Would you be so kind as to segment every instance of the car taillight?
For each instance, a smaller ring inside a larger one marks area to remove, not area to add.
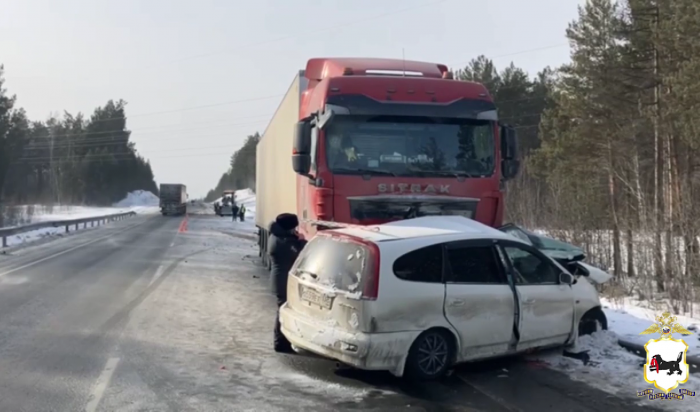
[[[380,270],[380,252],[378,247],[376,244],[369,242],[362,242],[369,250],[370,255],[367,260],[367,266],[365,275],[366,277],[364,285],[362,298],[368,300],[376,300],[378,297]]]

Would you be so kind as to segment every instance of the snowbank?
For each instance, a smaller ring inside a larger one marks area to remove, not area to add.
[[[609,322],[609,330],[596,333],[579,339],[576,351],[587,351],[593,364],[583,365],[581,361],[563,356],[559,353],[541,353],[530,356],[529,360],[542,361],[550,367],[564,372],[573,379],[584,382],[605,391],[619,396],[636,397],[637,391],[653,388],[644,381],[643,370],[644,359],[627,351],[617,344],[619,337],[643,345],[651,338],[659,337],[639,334],[655,322],[654,318],[664,311],[642,307],[643,303],[626,300],[622,303],[614,303],[602,297],[601,302]],[[688,355],[700,354],[700,342],[697,332],[700,320],[685,316],[678,316],[678,322],[687,328],[696,331],[691,335],[681,337],[689,346]],[[639,401],[640,405],[655,406],[674,411],[697,411],[697,398],[688,398],[683,401],[666,402],[660,401],[650,403],[649,399],[641,397]],[[700,394],[700,376],[691,374],[689,381],[679,387]]]
[[[119,202],[116,203],[112,206],[121,208],[126,207],[139,207],[150,206],[152,207],[159,206],[159,198],[155,195],[148,191],[138,190],[127,194],[125,198]]]
[[[620,347],[617,343],[618,335],[611,331],[601,331],[579,339],[577,351],[588,351],[593,364],[585,365],[579,360],[566,357],[557,353],[542,353],[529,356],[530,360],[543,362],[553,369],[559,370],[565,373],[572,379],[583,382],[604,391],[618,396],[630,398],[638,398],[640,406],[651,406],[678,412],[691,411],[697,411],[697,397],[687,397],[682,401],[661,401],[652,402],[643,397],[637,397],[637,392],[651,388],[656,392],[660,392],[645,381],[643,373],[644,359],[628,352]],[[696,375],[690,375],[688,381],[678,387],[700,394],[700,378]]]
[[[40,239],[63,236],[65,229],[62,227],[55,228],[51,227],[49,228],[45,228],[23,233],[10,236],[7,237],[7,246],[14,246],[20,244],[28,243],[36,241]]]
[[[639,334],[655,322],[655,317],[660,315],[666,308],[656,310],[644,307],[642,302],[637,302],[629,298],[625,299],[620,302],[615,302],[602,298],[601,302],[609,322],[609,329],[626,340],[643,345],[650,339],[650,335],[641,335]],[[688,355],[700,355],[700,337],[697,332],[700,327],[700,319],[673,314],[681,325],[693,332],[692,335],[681,337],[689,345]]]
[[[125,198],[111,207],[95,207],[59,205],[55,206],[33,205],[26,205],[14,206],[6,215],[7,226],[18,226],[33,223],[49,221],[79,219],[120,213],[133,212],[141,214],[159,213],[159,198],[150,192],[139,190],[127,194]],[[7,237],[8,246],[23,244],[50,237],[61,237],[66,230],[62,228],[44,228]]]

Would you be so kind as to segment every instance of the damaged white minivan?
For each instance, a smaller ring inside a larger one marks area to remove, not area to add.
[[[356,226],[322,231],[309,242],[296,261],[289,275],[287,301],[280,310],[281,331],[295,347],[362,369],[371,370],[387,370],[395,375],[423,379],[437,379],[456,363],[496,357],[547,347],[574,344],[578,335],[608,327],[593,283],[607,281],[610,275],[592,266],[583,264],[571,252],[549,253],[511,228],[501,231],[460,216],[430,216],[365,227]]]

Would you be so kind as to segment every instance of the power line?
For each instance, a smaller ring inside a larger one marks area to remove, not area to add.
[[[126,119],[130,118],[172,113],[233,104],[277,98],[284,96],[282,93],[278,95],[258,97],[246,99],[176,109],[144,113],[126,116],[91,120],[86,120],[89,122],[97,122]],[[47,139],[52,139],[64,137],[90,136],[99,135],[112,135],[123,131],[102,131],[100,132],[91,132],[80,134],[69,133],[40,137]],[[153,133],[171,133],[183,132],[198,130],[215,127],[226,127],[226,124],[218,125],[210,124],[213,122],[199,122],[198,124],[202,124],[205,126],[188,129],[162,130],[154,130]],[[97,146],[103,143],[110,143],[114,141],[110,136],[102,139],[89,139],[89,142],[72,143],[75,146],[84,147]],[[565,44],[553,45],[530,49],[497,56],[489,57],[489,59],[527,53],[567,45]],[[540,97],[526,97],[526,98],[508,100],[496,102],[500,105],[511,102],[540,99]],[[139,131],[145,129],[152,129],[164,126],[154,126],[133,130],[129,130],[132,136],[136,133],[143,135]],[[271,117],[271,115],[258,115],[235,118],[233,119],[251,119],[257,117]],[[257,122],[232,124],[229,126],[249,125],[262,123],[263,120]],[[498,91],[506,90],[517,87],[523,87],[519,85],[510,87],[501,87]],[[34,145],[30,148],[39,149],[40,145]],[[63,143],[56,146],[54,142],[55,147],[62,147]],[[173,139],[173,137],[168,136],[167,139]],[[163,125],[166,126],[178,126],[176,125]],[[148,139],[151,140],[160,140],[158,139]]]
[[[508,57],[540,51],[563,47],[570,45],[567,43],[560,43],[556,44],[518,51],[510,53],[500,55],[492,56],[488,56],[485,58],[492,60],[504,57]],[[474,59],[470,59],[469,61],[464,61],[455,65],[450,65],[450,67],[463,67]]]
[[[432,2],[390,11],[351,22],[331,25],[320,29],[279,37],[274,39],[266,40],[229,49],[212,52],[189,56],[163,63],[166,65],[170,65],[174,63],[200,58],[229,53],[235,51],[251,47],[255,47],[278,42],[299,37],[303,37],[332,31],[336,32],[343,29],[367,22],[421,8],[432,6],[442,3],[448,0],[440,0]]]
[[[86,156],[82,157],[80,163],[89,162],[102,162],[110,160],[130,160],[139,154],[137,150],[124,152],[91,154],[86,160]],[[20,160],[22,164],[44,164],[53,158],[50,157],[34,156],[22,157],[16,160],[19,164]],[[197,147],[159,150],[159,152],[169,152],[186,151],[206,149],[227,148],[239,147],[239,145],[225,145],[223,146],[201,146]],[[193,157],[210,156],[221,156],[221,151],[216,153],[194,154],[190,153],[182,156],[157,156],[149,157],[149,161],[152,158],[160,159],[165,158]],[[513,129],[529,129],[535,127],[539,127],[540,123],[535,124],[514,126]],[[507,118],[511,119],[535,116],[540,114],[532,114],[528,115],[518,116]],[[626,118],[623,120],[636,120],[633,118]],[[64,158],[60,158],[57,161],[67,160]],[[636,119],[644,119],[640,117]]]
[[[96,132],[91,132],[83,130],[78,133],[67,133],[54,135],[54,137],[64,137],[62,138],[74,137],[89,136],[91,141],[97,141],[100,139],[93,139],[92,136],[107,135],[112,135],[127,132],[132,136],[136,133],[140,136],[145,135],[176,132],[199,130],[217,127],[242,126],[267,122],[267,119],[262,119],[257,121],[241,123],[231,123],[215,124],[199,123],[207,126],[205,126],[187,129],[159,130],[149,130],[145,133],[141,133],[141,128],[137,129],[115,130]],[[41,139],[49,139],[49,136],[35,136],[32,138]],[[111,140],[111,137],[107,136],[107,137],[99,138],[107,141]],[[262,117],[264,116],[252,116],[249,118]],[[240,120],[246,119],[245,117],[241,117]],[[269,117],[271,115],[265,115],[265,117]]]
[[[205,126],[188,129],[160,130],[148,131],[152,133],[164,133],[188,131],[206,129],[214,127],[241,126],[252,125],[267,122],[267,120],[260,120],[253,122],[225,124],[215,124],[213,125],[208,122],[199,122],[194,124],[201,124]],[[92,132],[82,131],[79,133],[70,133],[53,135],[54,138],[59,137],[72,137],[102,135],[111,135],[125,132],[122,130],[113,130],[111,131]],[[536,96],[506,100],[495,102],[500,105],[507,103],[518,102],[541,99],[541,97]],[[239,117],[230,120],[238,119],[242,120],[260,117],[272,117],[272,113],[268,115],[258,115]],[[135,134],[141,136],[148,133],[140,133],[143,128],[137,129],[127,129],[131,136]],[[112,137],[106,137],[102,139],[89,139],[90,142],[98,142],[103,141],[107,142],[112,141]],[[51,136],[35,136],[36,139],[49,139]],[[164,125],[162,126],[155,126],[145,129],[151,129],[166,126],[178,126],[176,125]],[[511,87],[505,87],[498,90],[507,90]],[[104,121],[113,119],[98,119]],[[518,87],[522,86],[513,86],[512,88]],[[148,139],[151,140],[159,140],[157,139]]]
[[[54,143],[53,146],[55,149],[64,148],[80,148],[101,147],[117,145],[123,145],[126,143],[138,143],[131,140],[125,142],[122,140],[115,140],[111,136],[97,139],[84,139],[68,142],[63,142],[59,144]],[[156,141],[167,140],[171,141],[190,140],[194,138],[199,139],[207,137],[229,137],[232,135],[228,132],[216,133],[218,134],[189,136],[165,136],[157,138],[149,138],[147,141],[139,143],[146,143],[152,141]],[[542,113],[533,113],[516,116],[512,116],[501,118],[501,120],[510,120],[523,118],[540,116]],[[40,150],[49,147],[49,143],[43,143],[41,144],[31,144],[25,147],[25,150]],[[259,121],[257,122],[232,124],[227,126],[246,126],[263,123]],[[171,132],[192,131],[190,130],[159,131],[162,132]],[[113,134],[122,133],[119,131],[114,132],[108,132]],[[522,99],[515,99],[512,101],[522,101]],[[71,135],[77,137],[82,135]],[[527,98],[529,100],[536,98]],[[219,124],[215,127],[221,127]]]
[[[158,150],[158,152],[169,152],[188,151],[206,149],[233,148],[240,146],[238,145],[230,145],[216,146],[204,146],[185,148]],[[17,162],[40,160],[50,160],[54,159],[57,161],[66,160],[66,157],[55,156],[51,157],[41,156],[27,156],[16,159]],[[137,154],[138,151],[122,151],[124,152],[104,153],[100,153],[87,155],[91,157],[102,157],[109,158],[118,155],[126,155],[130,156],[133,154]],[[86,157],[84,156],[74,156],[74,158],[79,157]]]
[[[196,110],[205,108],[216,107],[240,103],[265,100],[283,97],[285,93],[275,95],[249,98],[205,105],[194,106],[177,109],[173,109],[161,111],[149,112],[126,116],[91,120],[93,122],[98,122],[116,120],[121,120],[129,118],[134,118],[164,114],[177,113],[185,111]],[[566,42],[558,44],[523,50],[501,55],[491,56],[486,56],[487,59],[495,59],[497,58],[523,54],[549,49],[566,46]],[[470,61],[458,65],[459,68]],[[443,2],[447,0],[441,0],[435,3]],[[503,88],[500,90],[506,90],[510,87]]]

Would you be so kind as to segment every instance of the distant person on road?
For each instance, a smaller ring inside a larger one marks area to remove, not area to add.
[[[291,344],[282,333],[279,318],[279,308],[287,301],[287,286],[288,274],[292,266],[298,255],[307,242],[299,237],[297,230],[299,223],[298,217],[293,214],[284,213],[279,215],[276,219],[270,226],[270,237],[268,242],[271,261],[271,286],[272,292],[276,297],[278,306],[274,330],[274,348],[276,352],[291,352]]]
[[[234,221],[234,222],[238,220],[238,210],[239,210],[238,206],[234,203],[231,204],[232,217],[232,221]]]
[[[239,217],[241,222],[245,221],[244,220],[245,211],[246,211],[245,207],[242,203],[239,209]]]

